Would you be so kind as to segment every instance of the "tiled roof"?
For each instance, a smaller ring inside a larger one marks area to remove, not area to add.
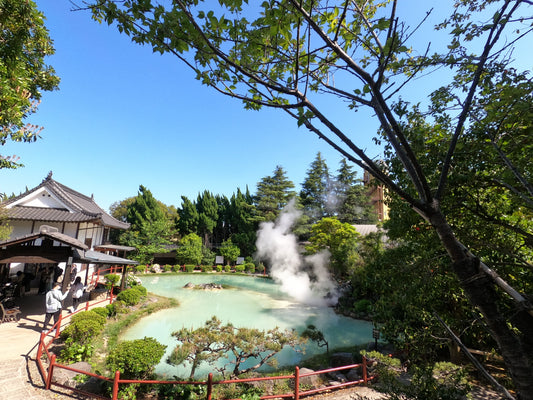
[[[82,194],[52,179],[51,172],[38,186],[20,195],[5,202],[4,205],[8,206],[38,190],[44,188],[58,198],[65,206],[71,210],[63,209],[40,207],[31,207],[16,205],[7,208],[9,219],[26,220],[53,221],[56,222],[76,222],[99,221],[105,226],[122,229],[129,229],[129,224],[120,221],[108,214],[100,207],[96,203],[93,198]]]

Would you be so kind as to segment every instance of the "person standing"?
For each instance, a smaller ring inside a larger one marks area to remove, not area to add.
[[[71,289],[72,293],[72,307],[70,312],[72,313],[76,311],[79,304],[85,288],[82,282],[81,281],[81,277],[76,277],[73,285]]]
[[[59,321],[59,317],[61,313],[62,307],[62,302],[66,297],[68,295],[68,291],[64,293],[61,292],[61,284],[55,284],[52,290],[48,291],[46,295],[46,312],[43,329],[43,333],[47,331],[47,327],[52,317],[54,318],[54,326]],[[56,334],[55,328],[51,333],[54,335]]]

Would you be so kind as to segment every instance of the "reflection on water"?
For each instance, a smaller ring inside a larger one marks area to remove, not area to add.
[[[187,377],[190,371],[187,367],[166,365],[165,360],[177,343],[176,339],[171,336],[172,332],[184,328],[199,328],[215,314],[225,324],[230,322],[237,327],[247,327],[265,330],[277,327],[281,329],[294,329],[300,333],[311,324],[323,333],[331,348],[367,343],[372,340],[372,325],[368,322],[355,320],[337,315],[329,308],[322,308],[298,303],[284,295],[277,284],[268,279],[240,276],[207,274],[182,274],[178,275],[148,276],[141,278],[143,284],[149,291],[160,295],[177,299],[181,303],[179,307],[160,311],[144,318],[125,332],[120,339],[130,340],[149,336],[168,346],[163,360],[156,368],[156,372],[170,377],[174,376]],[[279,365],[295,365],[304,358],[326,350],[309,341],[305,348],[305,354],[295,353],[291,348],[286,348],[276,356]],[[230,285],[228,289],[207,291],[182,288],[189,282],[196,284],[205,283],[216,283]],[[213,367],[205,366],[198,368],[196,378],[213,371]]]

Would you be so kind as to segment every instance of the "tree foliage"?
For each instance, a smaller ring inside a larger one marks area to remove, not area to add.
[[[299,194],[300,202],[306,214],[311,217],[310,223],[314,223],[324,217],[333,215],[336,210],[336,196],[332,186],[328,166],[319,151],[307,172],[307,176],[302,184],[302,189]]]
[[[219,253],[223,256],[225,260],[227,265],[235,263],[237,259],[240,254],[240,250],[237,246],[232,243],[231,239],[227,239],[229,240],[224,241],[219,248]]]
[[[210,10],[209,3],[175,0],[166,7],[147,0],[129,0],[120,3],[102,0],[92,10],[95,19],[112,23],[138,43],[151,45],[154,51],[173,54],[193,69],[201,82],[224,94],[241,100],[249,110],[267,106],[284,111],[352,162],[360,166],[404,201],[434,230],[447,253],[455,278],[461,283],[457,296],[465,295],[473,307],[480,312],[505,361],[517,391],[522,399],[533,399],[533,355],[530,339],[533,328],[533,309],[527,298],[498,275],[499,267],[473,253],[474,247],[457,235],[447,203],[455,187],[455,179],[468,174],[467,163],[456,162],[468,148],[469,134],[475,126],[496,128],[497,121],[506,122],[498,112],[512,109],[512,104],[517,100],[514,81],[498,100],[507,105],[484,102],[486,94],[503,88],[513,67],[509,56],[518,42],[527,41],[532,31],[530,12],[531,2],[524,0],[481,1],[467,0],[455,3],[454,8],[428,37],[428,42],[441,33],[445,34],[446,45],[434,51],[429,43],[420,45],[416,38],[417,30],[400,18],[399,1],[335,2],[284,0],[258,4],[231,0],[221,1]],[[529,179],[528,162],[512,162],[503,149],[512,150],[515,136],[518,143],[527,136],[530,125],[527,121],[525,130],[502,124],[499,136],[490,138],[482,128],[474,142],[493,141],[507,173],[503,185],[515,208],[524,208],[530,201]],[[396,179],[387,167],[373,159],[354,142],[356,132],[343,128],[343,118],[362,106],[369,109],[379,123],[381,140],[387,143],[405,172],[405,179]],[[433,79],[425,92],[432,105],[423,114],[425,126],[434,127],[437,135],[427,135],[409,120],[401,119],[417,108],[406,102],[413,96],[412,83],[441,66],[450,72],[442,79]],[[528,233],[515,229],[518,222],[504,228],[525,241]],[[423,147],[435,148],[435,156],[429,159]],[[468,187],[463,187],[460,193],[469,198]],[[346,105],[348,114],[339,112]]]
[[[176,258],[178,263],[183,264],[189,264],[198,265],[201,263],[203,254],[202,251],[202,241],[200,237],[195,233],[191,233],[183,237],[180,241],[178,249],[176,251]]]
[[[274,221],[282,210],[296,194],[293,190],[295,186],[293,182],[288,179],[286,175],[286,171],[279,164],[275,169],[272,176],[263,177],[257,185],[257,189],[255,201],[258,212],[264,221]]]
[[[342,223],[336,218],[327,217],[322,219],[312,226],[309,241],[310,242],[305,248],[308,253],[313,254],[326,250],[330,252],[331,258],[330,257],[332,271],[340,276],[351,274],[356,266],[362,264],[357,249],[360,236],[352,225],[346,223]]]
[[[33,142],[39,138],[39,134],[42,128],[36,125],[24,122],[29,116],[36,111],[41,95],[41,91],[51,91],[57,88],[59,81],[53,68],[45,63],[45,58],[53,54],[54,49],[44,22],[45,17],[37,8],[36,4],[30,0],[23,1],[17,0],[3,0],[0,4],[0,139],[0,145],[5,145],[7,141],[24,142]],[[17,156],[0,156],[0,168],[16,168],[22,166]]]
[[[228,361],[222,366],[216,367],[224,377],[230,368],[230,377],[235,378],[242,374],[256,370],[266,364],[272,365],[276,362],[273,357],[286,346],[294,347],[304,342],[294,331],[284,330],[277,328],[266,331],[250,328],[238,328],[230,324],[223,325],[219,318],[213,317],[203,326],[194,330],[185,328],[171,334],[181,343],[172,352],[168,359],[169,363],[177,365],[186,361],[191,364],[191,371],[190,378],[193,378],[198,367],[202,362],[213,364],[221,359]],[[247,361],[251,362],[251,366],[243,367]]]

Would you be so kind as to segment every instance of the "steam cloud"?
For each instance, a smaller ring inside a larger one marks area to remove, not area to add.
[[[271,275],[275,281],[281,285],[281,290],[296,300],[303,303],[322,306],[336,304],[338,297],[335,284],[331,279],[327,266],[329,259],[329,252],[325,251],[305,258],[300,254],[296,237],[290,230],[302,213],[294,208],[294,201],[291,201],[284,209],[276,221],[262,223],[257,234],[257,255],[260,259],[265,260],[271,265]]]

